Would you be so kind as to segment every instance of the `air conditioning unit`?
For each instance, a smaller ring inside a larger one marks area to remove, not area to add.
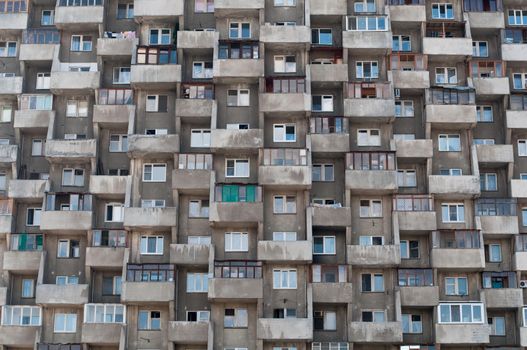
[[[520,280],[519,283],[519,287],[522,288],[527,288],[527,280]]]
[[[394,95],[396,99],[400,98],[401,94],[400,93],[400,88],[395,88],[394,91]]]

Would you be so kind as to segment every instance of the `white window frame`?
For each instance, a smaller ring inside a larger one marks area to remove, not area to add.
[[[278,269],[273,269],[273,289],[297,289],[298,282],[297,269],[285,268],[280,268]],[[276,277],[278,274],[278,284]],[[285,279],[283,278],[285,273]]]
[[[140,254],[143,255],[163,255],[164,247],[164,236],[160,235],[142,235],[140,238]],[[155,251],[153,252],[149,252],[148,249],[148,241],[151,239],[155,239]]]
[[[420,241],[416,239],[409,239],[404,240],[400,240],[400,245],[401,259],[419,259],[420,257]],[[410,242],[417,242],[417,247],[418,253],[417,257],[411,257],[411,252]],[[403,248],[404,245],[407,248]]]
[[[208,293],[208,273],[204,272],[187,272],[186,281],[187,281],[186,286],[186,293]]]
[[[187,239],[187,244],[194,245],[210,245],[211,243],[211,236],[188,236]]]
[[[146,163],[144,164],[143,165],[143,172],[142,181],[145,182],[166,182],[167,163]],[[156,168],[160,168],[164,169],[162,178],[155,178],[154,175],[154,169]],[[146,179],[146,173],[147,168],[150,168],[150,179]]]
[[[89,104],[87,100],[77,99],[69,99],[68,101],[67,99],[66,110],[66,117],[71,118],[81,118],[88,117],[89,111]]]
[[[105,222],[123,222],[124,220],[124,204],[122,203],[107,203],[105,206]],[[108,211],[111,206],[112,210],[112,216],[110,219],[108,216],[109,212]]]
[[[296,196],[286,195],[274,195],[273,198],[273,214],[297,214]],[[280,207],[276,205],[276,200],[281,198],[282,202],[282,206],[280,209]],[[289,208],[288,203],[293,203],[293,210],[289,212]]]
[[[224,328],[228,329],[237,328],[248,328],[248,309],[244,308],[240,308],[226,307],[223,312],[224,316],[223,323]],[[234,315],[226,315],[226,310],[233,310]]]
[[[501,244],[494,243],[490,243],[489,245],[488,243],[488,262],[497,263],[499,263],[503,261],[502,247]],[[493,255],[493,249],[497,249],[498,255],[499,256],[495,257]]]
[[[229,35],[229,39],[250,39],[252,36],[252,27],[250,22],[230,22],[229,25],[228,29]],[[244,38],[243,33],[243,26],[245,25],[249,25],[249,36]],[[237,36],[231,36],[232,32],[230,32],[234,29],[237,30]],[[236,27],[238,28],[233,28]]]
[[[452,3],[433,3],[432,6],[432,19],[454,19],[455,17],[454,12],[454,8]],[[434,8],[436,8],[439,13],[439,17],[435,17],[433,16]],[[448,16],[448,10],[450,9],[452,13],[452,17]],[[443,11],[444,15],[440,15]]]
[[[213,62],[211,61],[194,61],[192,64],[192,78],[195,79],[212,79],[213,77]],[[195,70],[196,66],[200,68],[199,72]],[[210,65],[210,67],[206,66]]]
[[[358,129],[357,132],[357,146],[381,146],[381,130],[379,129]]]
[[[77,315],[76,313],[55,313],[54,318],[54,333],[76,333]],[[60,326],[59,321],[61,317],[63,319],[63,323],[62,328],[58,327]],[[73,326],[73,328],[70,327]]]
[[[192,199],[190,200],[189,201],[189,218],[208,218],[209,216],[210,203],[208,199]],[[197,207],[198,213],[194,213],[192,212],[192,208],[193,204],[197,204]],[[208,203],[208,206],[204,205],[204,203]]]
[[[209,129],[191,129],[191,138],[190,147],[193,148],[209,148],[211,144],[211,130]]]
[[[251,166],[249,158],[238,159],[234,158],[226,158],[225,161],[225,177],[228,178],[246,178],[250,177],[250,166]],[[246,164],[247,172],[245,175],[243,172],[243,168],[238,168],[238,163],[242,164]],[[228,175],[228,169],[233,169],[233,171],[232,175]],[[232,166],[228,166],[230,162],[234,162]]]
[[[21,298],[30,299],[34,298],[35,296],[35,280],[31,278],[23,278],[21,282]],[[30,286],[29,291],[30,289],[30,293],[29,295],[25,294],[25,289],[26,291],[25,284],[27,282],[31,283],[30,284]]]
[[[507,17],[508,24],[512,26],[517,26],[515,25],[522,26],[527,25],[527,23],[523,21],[523,17],[527,16],[526,14],[524,14],[527,10],[515,9],[509,9],[509,11]],[[510,19],[512,13],[513,20],[511,23]]]
[[[277,231],[273,232],[273,241],[285,242],[290,241],[297,241],[297,232],[287,231]]]
[[[18,47],[18,43],[15,41],[0,41],[0,57],[16,57],[17,55]],[[11,50],[14,46],[14,52],[11,52]]]
[[[384,237],[382,236],[365,235],[361,235],[359,238],[359,245],[362,246],[374,246],[372,245],[380,246],[384,245]],[[379,240],[380,238],[380,244],[374,244],[374,240]]]
[[[493,107],[490,105],[477,105],[476,108],[476,112],[477,122],[482,122],[486,123],[493,122]],[[490,119],[486,119],[485,116],[486,115],[485,111],[489,111],[490,109]]]
[[[164,208],[165,206],[165,200],[161,199],[142,199],[141,202],[141,207],[144,208]]]
[[[489,48],[488,41],[474,41],[472,42],[473,52],[473,57],[489,57]],[[481,44],[485,44],[484,45],[486,48],[486,55],[482,55],[481,52]]]
[[[415,116],[414,104],[414,100],[398,100],[394,102],[397,107],[399,104],[401,113],[399,114],[395,113],[395,117],[400,118],[411,118]]]
[[[149,33],[148,31],[149,37],[149,45],[170,45],[172,42],[172,32],[171,28],[150,28]],[[152,33],[153,31],[157,31],[157,42],[152,41]],[[163,38],[168,38],[168,42],[164,42]]]
[[[274,7],[291,7],[296,6],[296,0],[274,0]]]
[[[492,336],[506,336],[506,318],[503,316],[494,316],[492,317],[488,317],[487,319],[491,329],[490,334]],[[499,319],[503,326],[503,332],[498,332],[497,325],[496,327],[497,321]]]
[[[115,85],[124,84],[122,85],[130,84],[131,71],[131,67],[114,67],[113,70],[113,79],[112,83]],[[127,76],[128,80],[124,79],[126,78],[126,71],[129,75]],[[117,79],[116,81],[116,77],[117,75]]]
[[[362,310],[361,311],[361,318],[362,322],[369,322],[363,320],[364,313],[372,313],[372,319],[371,323],[382,323],[386,322],[386,312],[385,310],[377,309],[364,309]],[[382,316],[380,320],[378,316]]]
[[[45,139],[32,139],[31,156],[35,157],[39,157],[44,156]]]
[[[458,83],[457,68],[455,67],[436,67],[435,70],[435,83],[439,85],[455,85]],[[440,81],[440,77],[444,77],[444,81],[442,82]],[[450,77],[450,72],[454,72],[454,75]]]
[[[13,107],[9,105],[0,105],[0,123],[9,123],[12,121],[13,111]]]
[[[361,293],[380,293],[385,292],[386,288],[384,274],[382,273],[361,273],[360,278],[361,289]],[[362,276],[365,275],[369,275],[370,277],[370,282],[371,290],[367,290],[363,289],[362,280]],[[382,277],[382,287],[378,290],[375,282],[376,278],[377,277]]]
[[[461,142],[461,138],[460,134],[439,134],[438,137],[438,150],[441,152],[461,152],[462,148]],[[455,143],[451,144],[453,141],[450,140],[455,140],[458,139],[459,149],[455,149]],[[445,144],[442,144],[441,140],[444,140]],[[442,146],[446,146],[446,148],[444,147]]]
[[[359,212],[360,218],[381,218],[383,215],[383,206],[382,199],[360,199],[359,202],[359,208],[360,208]],[[378,213],[374,210],[374,206],[380,208],[380,210]],[[362,202],[366,202],[367,201],[369,202],[367,207],[363,206]],[[366,213],[364,209],[362,208],[368,208]]]
[[[224,235],[224,242],[225,252],[248,252],[249,238],[249,234],[246,232],[226,232]]]
[[[445,295],[452,296],[464,296],[469,294],[469,287],[468,282],[469,284],[468,278],[465,276],[447,276],[444,281],[445,285]],[[462,292],[460,289],[460,280],[464,280],[465,282],[466,289],[466,293]],[[449,286],[453,286],[454,290],[454,292],[449,294],[448,289]]]
[[[36,85],[36,89],[39,90],[41,89],[46,90],[50,88],[51,74],[50,72],[38,72],[37,75]]]
[[[50,26],[54,25],[54,10],[42,10],[41,15],[41,23],[40,21],[41,26]],[[50,23],[45,23],[44,20],[45,16],[44,15],[45,12],[49,12]]]
[[[116,304],[93,303],[89,304],[84,304],[84,318],[83,322],[91,324],[116,324],[114,323],[122,324],[126,323],[126,306],[121,304]],[[121,315],[121,322],[116,321],[117,315]],[[122,314],[116,312],[122,309]],[[97,314],[101,315],[98,318]]]
[[[246,107],[250,106],[250,89],[228,89],[227,94],[227,106],[230,107]],[[234,92],[236,96],[236,100],[235,102],[231,101],[228,99],[233,98],[234,94]]]
[[[464,203],[458,202],[460,203],[441,203],[441,205],[442,215],[441,215],[443,224],[444,223],[461,223],[465,222],[465,208]],[[452,207],[456,207],[456,219],[451,221],[450,216],[450,211]],[[445,209],[447,210],[448,216],[448,220],[445,220],[446,216]]]
[[[5,326],[41,326],[42,322],[42,312],[40,306],[20,305],[3,305],[2,308],[2,320],[1,324]],[[29,313],[23,310],[29,309]],[[32,322],[35,320],[39,321],[35,323]]]
[[[521,157],[526,157],[527,155],[527,139],[519,139],[517,140],[518,150],[518,156]]]
[[[323,250],[320,254],[319,252],[315,252],[315,245],[313,241],[313,256],[314,255],[336,255],[336,246],[337,242],[336,240],[336,236],[332,235],[315,235],[314,237],[313,235],[313,240],[318,239],[322,239],[322,244]],[[326,243],[326,241],[333,241],[333,243],[331,244]],[[329,247],[333,246],[333,250],[329,249],[328,247]]]
[[[498,191],[498,178],[497,173],[480,173],[480,177],[481,191]],[[489,178],[491,178],[494,177],[494,183],[496,187],[494,188],[490,188],[489,185]]]
[[[319,98],[320,98],[320,109],[314,109],[314,107],[312,107],[312,111],[315,112],[333,112],[334,110],[334,96],[332,95],[312,95],[312,99]],[[314,106],[314,102],[312,105]]]
[[[331,28],[312,28],[311,30],[313,35],[313,31],[316,31],[317,33],[317,42],[313,42],[311,43],[315,45],[328,46],[332,46],[333,44],[333,33]],[[321,43],[321,31],[329,31],[329,32],[331,35],[332,42],[328,44],[326,43]]]
[[[379,77],[379,65],[378,61],[356,61],[355,67],[356,69],[355,73],[357,79],[378,79]],[[369,68],[370,74],[369,76],[365,76],[365,71],[364,67],[369,64],[370,70]],[[373,68],[375,67],[376,69]]]
[[[312,175],[312,181],[315,182],[334,182],[335,168],[334,164],[326,163],[314,163],[316,164],[312,164],[312,172],[315,168],[320,169],[320,178],[315,179],[314,175],[313,177]],[[326,171],[327,169],[331,169],[331,175],[328,179],[327,176]]]
[[[418,314],[402,314],[403,333],[406,334],[422,334],[423,332],[423,319],[422,315]],[[407,319],[408,329],[407,333],[404,330],[404,326],[405,320],[404,322],[405,317]],[[413,318],[415,316],[419,317],[419,321],[414,321]],[[418,325],[418,329],[414,329],[414,325]]]
[[[75,187],[83,187],[85,184],[85,170],[81,168],[63,168],[62,175],[62,186]],[[71,178],[71,182],[66,181],[66,173],[71,173],[70,178]]]
[[[186,318],[187,322],[209,322],[210,318],[210,311],[208,310],[187,310],[186,313]],[[196,313],[196,321],[188,321],[190,312],[191,313]]]
[[[483,303],[440,303],[437,308],[438,315],[437,322],[441,324],[482,324],[486,321],[485,312],[485,308]],[[459,308],[460,321],[452,321],[452,307],[455,306]],[[470,306],[470,321],[464,321],[462,313],[464,308],[463,306]],[[449,312],[448,313],[450,321],[442,319],[442,314],[441,310],[443,306],[448,307]],[[480,309],[480,314],[481,320],[474,321],[475,312],[474,311],[476,307]]]
[[[412,47],[411,36],[409,35],[392,35],[392,51],[395,52],[410,52],[412,51]],[[409,45],[409,49],[407,50],[403,50],[403,43],[408,43]],[[395,49],[393,43],[394,45],[394,39],[397,40],[398,45],[398,49]]]
[[[118,153],[127,152],[128,150],[128,135],[126,134],[110,134],[109,137],[109,149],[108,149],[110,153]],[[117,138],[117,140],[112,140],[112,138]],[[113,144],[113,148],[112,150],[112,146]]]
[[[162,96],[166,100],[167,108],[168,106],[168,96],[166,95],[161,95],[157,94],[155,95],[147,95],[145,101],[145,110],[146,112],[157,113],[166,113],[166,111],[160,111],[159,108],[159,103]]]
[[[161,316],[162,312],[159,310],[152,310],[148,309],[150,310],[139,310],[138,313],[138,321],[137,319],[138,326],[138,330],[141,331],[154,331],[161,330],[161,323],[162,318]],[[140,328],[140,322],[141,314],[145,314],[146,312],[147,316],[146,323],[147,323],[145,328]],[[159,323],[159,328],[155,327],[153,324],[154,322]],[[153,313],[159,314],[159,317],[152,317]]]
[[[523,90],[527,89],[527,73],[513,73],[513,89],[518,90]],[[519,77],[520,79],[520,84],[522,85],[518,86],[516,83],[516,78]]]
[[[273,142],[293,143],[297,141],[296,132],[296,124],[292,123],[288,123],[284,124],[273,124]],[[293,129],[293,137],[292,141],[287,139],[288,132],[287,134],[287,129],[292,127]]]
[[[91,35],[72,35],[71,38],[70,47],[70,51],[73,52],[91,52],[93,49],[93,36]],[[74,41],[74,37],[79,39],[79,48],[78,50],[74,50],[73,45]],[[87,49],[84,45],[88,45]]]
[[[398,187],[405,187],[412,188],[417,187],[417,173],[416,169],[398,169],[397,172]]]
[[[354,0],[353,5],[353,11],[356,13],[372,13],[376,12],[376,7],[375,0]]]
[[[296,73],[297,71],[296,56],[294,55],[275,55],[274,58],[273,62],[274,62],[273,68],[275,73]]]
[[[43,208],[31,207],[26,209],[26,226],[39,226],[40,224],[42,209]],[[33,213],[33,224],[29,224],[29,214],[31,210]]]

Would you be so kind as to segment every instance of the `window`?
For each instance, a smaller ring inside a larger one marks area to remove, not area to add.
[[[520,175],[520,179],[523,180],[527,180],[527,173],[521,173]]]
[[[313,95],[312,98],[312,111],[317,112],[333,112],[333,96],[331,95]]]
[[[436,84],[457,84],[457,72],[456,68],[452,67],[437,67],[435,70],[435,80]]]
[[[314,311],[313,324],[315,330],[327,330],[332,331],[336,330],[336,311]]]
[[[519,89],[524,90],[522,89],[527,89],[527,73],[514,73],[513,76],[513,88],[515,89]]]
[[[44,26],[49,26],[54,25],[54,10],[44,10],[42,11],[41,20],[41,25]]]
[[[334,165],[332,164],[313,164],[312,167],[312,181],[329,182],[334,181]]]
[[[488,47],[488,42],[486,41],[474,41],[472,42],[473,52],[473,56],[476,57],[487,57],[489,56]]]
[[[295,124],[273,124],[273,142],[296,142],[296,128]]]
[[[125,322],[125,306],[118,304],[84,304],[84,323],[121,323]]]
[[[134,4],[132,3],[126,3],[122,4],[118,4],[117,9],[117,19],[133,19],[134,17]]]
[[[48,89],[50,88],[50,84],[51,76],[49,72],[44,72],[40,73],[37,73],[36,89]]]
[[[358,129],[357,132],[357,145],[360,146],[380,146],[381,144],[380,131],[379,129]]]
[[[0,190],[3,191],[7,190],[7,176],[5,172],[0,172]]]
[[[145,255],[163,255],[164,236],[148,236],[144,235],[146,236],[141,236],[140,247],[140,254]]]
[[[248,252],[248,233],[244,232],[226,232],[225,235],[225,252]]]
[[[449,223],[464,222],[464,203],[444,203],[441,205],[442,209],[442,222]]]
[[[130,76],[131,72],[130,71],[130,67],[114,67],[113,70],[113,84],[129,84],[130,82]]]
[[[4,105],[5,106],[0,106],[0,122],[11,122],[12,118],[12,108],[13,107]]]
[[[27,209],[26,222],[26,226],[39,226],[40,224],[41,212],[41,208],[29,208]]]
[[[384,244],[384,237],[380,236],[360,236],[359,239],[359,245],[364,246],[378,245],[379,246]]]
[[[58,241],[57,256],[59,258],[79,258],[80,256],[80,242],[77,240],[66,240],[62,239]]]
[[[32,279],[22,279],[22,286],[21,297],[24,298],[34,298],[34,280]]]
[[[143,182],[165,182],[166,180],[166,164],[163,164],[156,163],[152,164],[144,164],[143,167]]]
[[[359,79],[375,79],[379,78],[379,74],[378,63],[377,61],[357,61],[356,64],[356,78]]]
[[[360,200],[360,217],[382,217],[382,201],[380,200]]]
[[[495,173],[481,173],[480,176],[480,187],[481,191],[497,191],[497,174]]]
[[[110,276],[106,277],[103,277],[102,294],[105,295],[113,295],[111,296],[121,295],[122,276]]]
[[[54,333],[76,333],[77,314],[65,313],[56,313],[54,319]]]
[[[129,170],[127,169],[109,169],[108,171],[108,175],[113,176],[128,176],[129,174]]]
[[[376,273],[372,274],[366,273],[368,274],[361,274],[361,291],[364,292],[384,292],[384,277],[382,273]]]
[[[128,151],[128,135],[124,134],[112,134],[110,135],[109,146],[109,152],[124,152]]]
[[[210,129],[192,129],[191,132],[191,147],[200,148],[205,148],[210,147],[210,137],[211,133]]]
[[[312,282],[317,283],[347,283],[347,265],[312,265]]]
[[[62,186],[75,186],[80,187],[84,186],[84,169],[63,169],[62,180]]]
[[[416,171],[413,169],[400,169],[402,170],[397,170],[397,174],[398,186],[401,187],[416,187]]]
[[[296,6],[296,0],[274,0],[274,5],[275,7],[288,6]]]
[[[525,208],[522,208],[522,226],[527,226],[527,208],[523,207]]]
[[[495,140],[493,139],[482,139],[474,138],[473,141],[473,145],[493,145],[495,144]]]
[[[226,308],[224,311],[224,328],[248,328],[248,310],[243,308]]]
[[[44,140],[40,139],[32,139],[32,143],[31,154],[33,156],[43,156],[44,154],[44,149],[43,144],[44,146]]]
[[[490,317],[487,319],[489,324],[491,328],[490,336],[504,336],[506,335],[505,326],[505,317]]]
[[[460,152],[461,150],[460,134],[441,134],[438,136],[439,142],[439,151],[446,152]]]
[[[518,156],[527,156],[527,139],[519,139],[518,142]]]
[[[105,222],[123,222],[124,218],[124,204],[120,203],[108,203],[110,204],[106,204],[105,217]]]
[[[370,310],[372,311],[366,310],[368,311],[362,311],[362,322],[368,322],[381,323],[385,322],[385,311],[383,310]]]
[[[165,200],[155,199],[143,199],[141,202],[141,207],[144,208],[164,208],[165,206]]]
[[[90,70],[90,66],[69,66],[69,71],[72,72],[89,72]]]
[[[292,56],[274,56],[274,72],[277,73],[295,73],[296,71],[296,57],[291,55]]]
[[[407,117],[414,117],[414,104],[412,100],[398,100],[400,101],[395,101],[395,116],[400,118]]]
[[[208,218],[209,216],[209,200],[190,200],[189,203],[189,217],[192,218]]]
[[[403,333],[408,333],[421,334],[422,332],[422,324],[421,315],[409,314],[402,314]]]
[[[229,130],[248,130],[249,128],[249,124],[247,123],[227,123],[226,125],[226,129]]]
[[[210,245],[211,243],[211,237],[209,236],[189,236],[187,240],[187,243],[193,245]]]
[[[69,117],[87,117],[88,115],[88,101],[84,100],[68,100],[67,103],[66,112],[66,116]]]
[[[274,196],[273,209],[273,213],[278,214],[295,214],[296,212],[296,197],[294,196],[290,196],[281,195],[277,196]]]
[[[462,169],[456,168],[451,168],[449,169],[440,169],[439,174],[439,175],[446,176],[461,176],[462,174]]]
[[[172,40],[171,39],[171,29],[167,28],[157,28],[155,29],[150,29],[149,42],[150,45],[170,45]]]
[[[79,52],[83,52],[81,51],[87,52],[92,51],[92,36],[84,35],[72,35],[71,38],[71,42],[70,51]]]
[[[281,319],[288,318],[296,318],[297,316],[296,309],[290,308],[282,308],[278,309],[274,309],[273,312],[273,318]]]
[[[228,90],[227,102],[227,106],[233,107],[250,106],[250,93],[249,89],[239,89],[237,90],[232,89]]]
[[[198,311],[187,311],[187,316],[186,320],[189,322],[208,322],[210,318],[210,311],[206,310],[200,310]]]
[[[336,236],[313,236],[313,255],[336,255]]]
[[[194,273],[188,272],[187,275],[187,285],[186,289],[187,293],[207,293],[208,291],[208,273]]]
[[[201,61],[197,61],[199,62],[193,62],[192,78],[195,79],[211,79],[213,76],[213,65],[212,61],[206,61],[208,62]]]
[[[476,107],[477,115],[477,122],[493,122],[493,111],[492,106],[478,106]]]
[[[232,39],[250,39],[251,37],[251,28],[250,23],[240,22],[231,22],[229,28],[229,38]]]
[[[297,289],[297,269],[273,269],[273,289]]]
[[[41,307],[37,306],[16,306],[6,305],[2,307],[2,325],[9,326],[41,326]]]
[[[273,232],[273,241],[296,241],[297,239],[297,233],[295,232]]]
[[[371,13],[376,12],[376,9],[375,0],[355,0],[353,4],[354,4],[354,12],[359,13]]]
[[[487,244],[486,243],[485,248],[486,261],[491,262],[500,262],[502,261],[502,257],[501,246],[500,244]]]
[[[78,276],[70,276],[60,275],[55,277],[55,284],[58,285],[77,285],[79,281],[79,280]]]
[[[214,11],[214,0],[195,0],[195,7],[194,12],[197,13],[213,13]]]
[[[440,303],[438,310],[438,323],[471,323],[482,324],[484,319],[483,312],[484,312],[482,303],[456,303],[448,304]]]
[[[225,177],[249,177],[250,171],[250,163],[249,159],[225,159]]]
[[[419,241],[415,240],[401,240],[400,243],[401,259],[419,259]]]
[[[455,295],[459,296],[468,295],[468,285],[467,278],[465,277],[446,277],[445,280],[445,294],[448,295]]]
[[[140,310],[138,317],[138,330],[161,330],[161,320],[160,311],[152,311]]]
[[[6,41],[0,43],[0,57],[16,57],[17,49],[17,43],[13,41],[4,42]]]
[[[410,36],[404,35],[396,35],[392,36],[392,51],[397,52],[411,52],[411,40]]]
[[[316,29],[312,29],[312,44],[319,45],[324,45],[329,46],[333,44],[332,37],[332,31],[331,29],[323,28],[314,28]]]
[[[448,3],[433,3],[432,6],[432,19],[454,19],[453,6],[452,4]]]
[[[147,95],[146,100],[146,112],[159,112],[163,113],[167,112],[167,108],[168,96],[164,95]]]
[[[527,10],[509,10],[508,15],[508,24],[511,25],[527,25]]]

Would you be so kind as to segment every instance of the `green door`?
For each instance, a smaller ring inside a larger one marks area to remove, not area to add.
[[[239,194],[238,196],[239,190],[238,192],[239,186],[237,185],[223,185],[222,188],[222,201],[225,202],[238,202],[239,200]]]

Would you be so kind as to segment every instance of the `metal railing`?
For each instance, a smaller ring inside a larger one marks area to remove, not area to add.
[[[395,195],[393,201],[393,211],[412,211],[416,212],[427,211],[434,211],[434,199],[432,195],[424,194],[403,195]]]
[[[509,98],[509,106],[510,110],[520,111],[525,110],[527,110],[527,95],[510,95]]]
[[[412,287],[433,286],[433,273],[432,269],[398,269],[398,285],[401,287]]]
[[[2,0],[4,1],[0,1],[0,13],[23,13],[27,12],[27,1],[25,0]]]
[[[392,151],[379,152],[375,152],[365,151],[361,152],[357,151],[358,152],[351,152],[346,154],[346,165],[347,169],[352,170],[383,170],[385,171],[396,170],[396,153]]]
[[[464,0],[464,12],[503,12],[503,5],[501,0],[496,0],[484,2],[484,0]]]
[[[97,104],[102,105],[130,105],[134,104],[133,95],[133,89],[98,89],[98,99]]]
[[[411,69],[417,71],[425,71],[429,68],[427,66],[428,60],[428,56],[423,54],[403,53],[392,53],[390,56],[390,70],[400,70]]]
[[[259,42],[252,40],[236,40],[232,41],[228,40],[220,40],[219,42],[218,59],[257,59],[260,57],[259,52]]]
[[[214,260],[214,278],[228,278],[251,279],[258,279],[262,278],[262,262],[253,260]]]
[[[355,99],[367,98],[384,99],[389,99],[394,98],[393,91],[393,87],[390,82],[382,83],[374,83],[358,82],[348,83],[348,98]]]
[[[220,184],[215,186],[215,202],[229,202],[233,203],[240,202],[262,202],[262,187],[254,184],[238,184],[230,183],[228,184]]]
[[[44,235],[40,234],[18,233],[20,234],[11,234],[10,239],[10,251],[43,251],[43,245]]]
[[[82,344],[72,344],[52,343],[38,343],[37,346],[37,350],[81,350],[82,348]]]
[[[435,87],[426,90],[426,98],[427,104],[437,104],[460,105],[468,105],[475,104],[475,89],[466,87],[453,88]]]
[[[432,249],[481,249],[480,230],[439,230],[432,232],[432,240],[431,245]]]
[[[126,281],[131,282],[169,282],[174,281],[174,265],[170,264],[127,264]]]
[[[306,93],[306,86],[305,77],[281,77],[279,78],[266,78],[266,93]]]
[[[22,36],[22,44],[60,44],[60,32],[56,29],[28,29],[23,31]]]
[[[92,247],[127,247],[127,235],[125,230],[112,230],[104,229],[100,230],[96,229],[97,230],[92,230]]]
[[[469,73],[471,77],[476,78],[499,77],[504,77],[505,70],[506,70],[504,61],[483,60],[473,59],[469,64]]]
[[[510,198],[501,199],[503,198],[480,198],[476,200],[476,216],[513,216],[517,215],[516,211],[517,207],[517,200],[514,198],[508,199]]]
[[[313,134],[340,134],[349,132],[349,119],[344,117],[312,117],[310,120],[310,132]]]
[[[427,23],[426,30],[426,37],[433,38],[465,38],[466,36],[465,28],[466,22],[442,21],[438,21],[436,22],[431,22]]]
[[[136,54],[136,64],[140,65],[145,64],[159,65],[170,64],[177,64],[177,51],[175,46],[138,46]]]
[[[268,166],[307,166],[308,164],[307,157],[309,152],[305,149],[287,149],[281,148],[279,149],[264,149],[263,164],[261,165]]]
[[[346,31],[387,31],[389,26],[388,16],[383,15],[358,15],[354,16],[346,16]]]
[[[213,158],[212,154],[176,154],[177,159],[178,167],[177,169],[182,170],[212,170],[212,164]]]
[[[186,99],[205,99],[210,100],[214,99],[214,84],[192,83],[183,83],[181,91],[181,98]]]

